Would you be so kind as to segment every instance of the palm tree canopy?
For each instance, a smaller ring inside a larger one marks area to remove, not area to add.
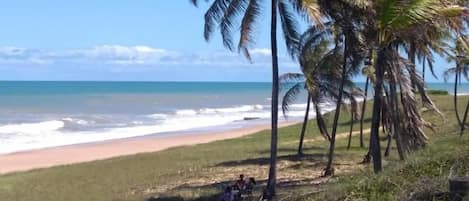
[[[224,46],[231,51],[238,51],[243,53],[250,62],[251,60],[249,50],[255,43],[256,27],[262,14],[262,0],[213,0],[205,14],[204,37],[207,41],[211,39],[216,29],[219,28],[222,40]],[[297,19],[298,14],[303,15],[307,13],[314,19],[321,19],[315,12],[313,7],[309,5],[303,6],[302,0],[278,0],[278,7],[280,23],[288,52],[294,59],[299,54],[297,53],[300,35],[299,31],[299,23]],[[235,46],[234,37],[239,35],[238,44],[239,45]],[[190,0],[191,3],[197,6],[200,0]],[[209,3],[209,0],[204,1]]]

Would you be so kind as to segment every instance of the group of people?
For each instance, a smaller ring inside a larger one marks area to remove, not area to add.
[[[220,201],[236,201],[243,200],[243,199],[251,194],[256,184],[255,178],[251,177],[246,181],[243,174],[241,174],[236,182],[232,185],[226,187],[224,192],[220,199]]]

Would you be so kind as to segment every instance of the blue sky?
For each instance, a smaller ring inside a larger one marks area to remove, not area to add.
[[[194,7],[186,0],[167,1],[163,0],[145,0],[133,1],[125,0],[107,1],[85,0],[76,1],[50,0],[39,1],[16,0],[2,2],[0,9],[0,25],[2,26],[0,34],[0,80],[91,80],[182,81],[270,81],[270,75],[269,16],[264,15],[259,22],[256,46],[252,48],[253,63],[249,63],[239,54],[231,53],[223,48],[220,37],[216,33],[214,38],[208,44],[203,38],[203,15],[208,5],[203,2],[198,9]],[[298,71],[298,66],[281,49],[280,56],[280,72]],[[438,68],[449,66],[440,58],[435,65]],[[438,81],[432,78],[428,73],[429,82]],[[284,50],[284,44],[279,44],[280,48]],[[437,70],[439,75],[443,70]]]

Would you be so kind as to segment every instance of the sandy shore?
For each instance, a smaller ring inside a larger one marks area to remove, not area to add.
[[[260,125],[251,127],[228,131],[208,133],[206,134],[196,134],[160,137],[151,138],[153,137],[144,138],[140,137],[106,141],[97,143],[84,144],[42,149],[4,155],[0,155],[0,174],[8,173],[18,171],[23,171],[41,168],[98,160],[127,155],[131,155],[139,153],[159,151],[173,147],[188,145],[192,145],[211,142],[219,140],[235,138],[252,134],[266,129],[270,129],[270,125]],[[282,127],[294,124],[299,122],[287,122],[280,125]]]

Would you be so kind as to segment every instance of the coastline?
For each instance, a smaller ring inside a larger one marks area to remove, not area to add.
[[[260,131],[269,129],[271,124],[263,124],[225,131],[204,133],[156,137],[151,137],[151,135],[147,137],[143,136],[89,143],[71,145],[33,150],[0,155],[0,174],[4,174],[22,171],[27,171],[37,169],[63,165],[68,165],[78,163],[107,159],[115,157],[131,155],[150,152],[156,152],[175,147],[183,146],[187,146],[207,143],[215,141],[242,137],[253,134]],[[300,123],[297,121],[279,123],[279,127],[284,127]]]

